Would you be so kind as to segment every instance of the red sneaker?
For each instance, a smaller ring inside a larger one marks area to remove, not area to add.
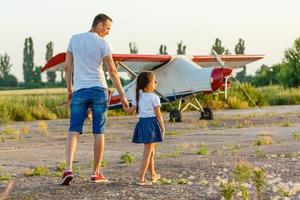
[[[98,171],[95,175],[91,175],[91,182],[95,183],[102,182],[108,182],[108,179],[104,177],[104,175]]]
[[[68,170],[66,171],[64,171],[61,183],[61,185],[69,185],[70,181],[72,180],[74,176],[72,171]]]

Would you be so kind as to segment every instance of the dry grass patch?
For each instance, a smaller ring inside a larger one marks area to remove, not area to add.
[[[44,121],[39,121],[38,125],[38,129],[41,135],[45,137],[48,137],[49,136],[48,127],[47,123]]]
[[[200,128],[203,129],[207,129],[208,127],[208,121],[206,120],[200,120],[199,123]]]

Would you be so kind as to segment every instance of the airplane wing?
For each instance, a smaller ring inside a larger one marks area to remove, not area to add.
[[[245,65],[258,60],[262,59],[265,56],[263,55],[220,55],[221,60],[225,63],[225,66],[228,66],[234,69],[235,68],[239,68]],[[207,67],[220,66],[216,59],[214,55],[203,56],[197,55],[199,56],[193,56],[191,59],[197,64],[202,67]]]
[[[137,73],[144,70],[151,70],[158,67],[163,65],[170,61],[173,57],[169,55],[153,55],[131,54],[113,54],[113,59],[118,67],[121,63],[127,66],[132,70]],[[46,70],[51,71],[64,70],[64,65],[66,57],[66,53],[60,53],[51,58],[41,70],[42,72]],[[122,69],[121,67],[119,71],[126,71]],[[106,66],[104,66],[104,69],[106,69]]]

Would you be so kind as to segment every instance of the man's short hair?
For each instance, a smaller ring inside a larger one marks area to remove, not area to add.
[[[93,21],[92,27],[96,27],[99,23],[101,23],[105,24],[107,21],[108,20],[112,22],[112,19],[106,15],[104,14],[99,14],[96,16],[95,17]]]

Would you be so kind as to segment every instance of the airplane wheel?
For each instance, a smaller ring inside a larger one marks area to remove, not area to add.
[[[213,118],[213,113],[211,109],[209,108],[204,108],[202,109],[205,111],[201,112],[200,120],[212,120]]]
[[[169,122],[181,122],[181,120],[182,116],[181,111],[176,108],[174,108],[170,113],[170,117]]]

